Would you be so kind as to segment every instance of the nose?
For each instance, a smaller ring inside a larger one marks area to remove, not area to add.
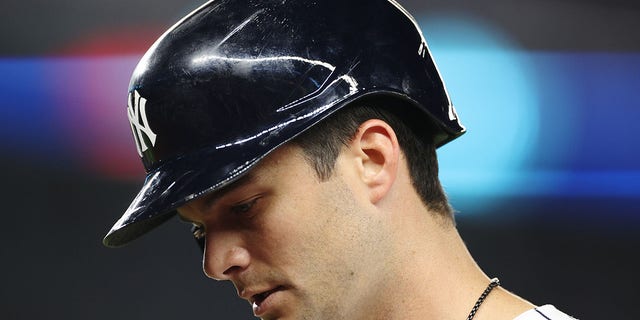
[[[207,277],[218,280],[233,280],[233,277],[247,268],[250,262],[250,254],[239,235],[229,232],[215,232],[206,234],[205,245],[203,256],[203,270]]]

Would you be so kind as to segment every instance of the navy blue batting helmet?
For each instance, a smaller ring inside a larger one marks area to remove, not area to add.
[[[241,176],[270,152],[348,104],[366,97],[382,96],[403,102],[393,112],[414,118],[417,110],[424,125],[431,127],[430,142],[439,147],[464,133],[423,36],[414,19],[394,0],[319,1],[287,0],[215,0],[205,4],[181,20],[156,41],[137,65],[130,82],[127,111],[136,144],[147,174],[144,185],[129,207],[104,238],[104,245],[115,247],[126,244],[173,216],[176,209],[190,200],[223,187]]]

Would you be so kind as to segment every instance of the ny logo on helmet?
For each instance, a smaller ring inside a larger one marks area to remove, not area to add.
[[[147,100],[141,96],[135,89],[132,97],[132,92],[129,93],[128,100],[128,116],[133,133],[139,155],[142,157],[142,153],[149,148],[148,143],[150,143],[152,147],[155,145],[156,135],[152,130],[149,125],[145,109]]]

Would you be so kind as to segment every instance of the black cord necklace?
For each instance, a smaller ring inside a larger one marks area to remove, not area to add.
[[[475,304],[467,318],[467,320],[472,320],[474,317],[477,311],[488,295],[493,289],[494,288],[500,285],[499,279],[497,278],[493,278],[487,287],[477,300]]]

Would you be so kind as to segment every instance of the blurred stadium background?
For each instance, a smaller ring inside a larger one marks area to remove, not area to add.
[[[551,303],[580,319],[638,319],[640,227],[640,146],[638,135],[640,105],[640,2],[619,0],[517,1],[404,0],[400,1],[420,22],[468,134],[440,150],[442,180],[458,213],[458,225],[472,253],[490,276],[499,276],[504,286],[538,304]],[[200,271],[200,256],[186,225],[175,220],[121,250],[102,248],[101,238],[137,192],[143,177],[125,114],[128,78],[145,49],[169,26],[203,2],[199,1],[86,0],[26,1],[7,0],[0,4],[0,133],[3,214],[1,259],[0,312],[1,319],[189,319],[251,319],[250,307],[235,297],[232,285],[207,281]]]

